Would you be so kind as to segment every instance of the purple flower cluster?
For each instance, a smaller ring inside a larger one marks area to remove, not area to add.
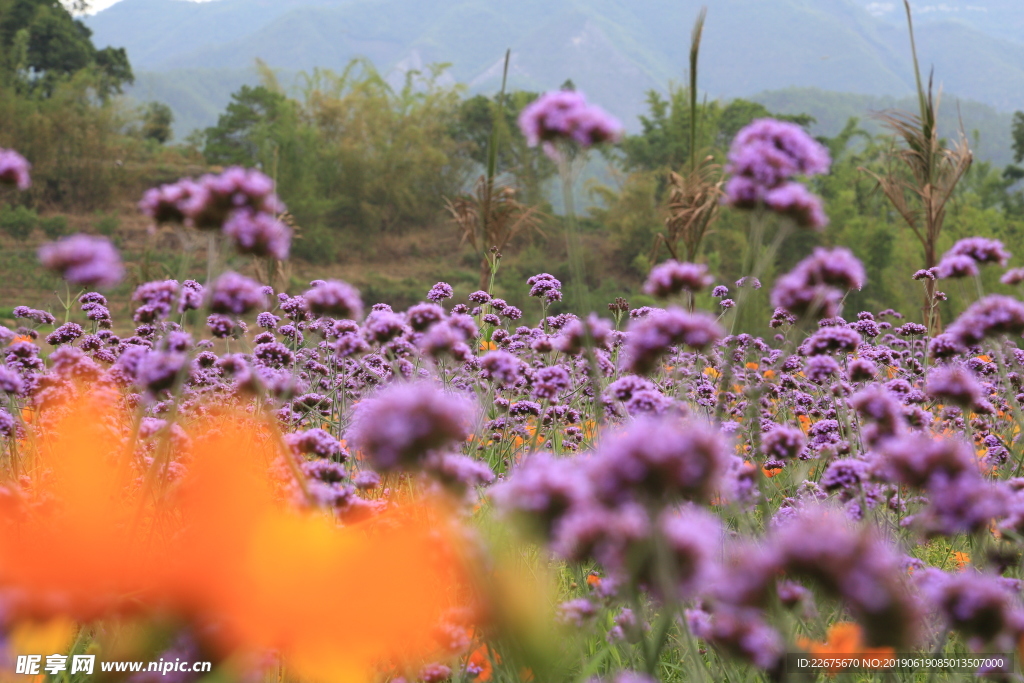
[[[701,291],[712,284],[715,279],[707,272],[707,266],[701,264],[681,263],[674,260],[670,260],[653,268],[643,288],[644,293],[660,298],[667,298],[683,291],[694,293]]]
[[[587,102],[583,94],[572,90],[560,90],[546,93],[524,108],[519,118],[519,125],[530,147],[546,142],[545,148],[551,154],[554,150],[548,144],[561,141],[572,141],[584,148],[619,139],[623,130],[621,123],[598,107]]]
[[[30,172],[31,165],[25,158],[12,149],[0,148],[0,184],[12,185],[23,191],[28,189],[31,185]]]
[[[725,187],[725,202],[742,209],[752,209],[762,205],[778,213],[791,217],[798,225],[814,228],[824,227],[828,221],[819,199],[808,191],[804,186],[790,180],[795,176],[827,173],[831,162],[826,149],[795,124],[769,119],[760,119],[754,121],[738,133],[731,146],[726,171],[732,175]]]
[[[363,312],[363,306],[358,290],[344,282],[335,280],[321,282],[306,292],[303,297],[311,312],[317,315],[329,315],[336,318],[353,319],[357,320],[362,318]]]
[[[469,435],[473,409],[468,401],[458,396],[445,393],[431,383],[420,382],[409,384],[396,384],[359,404],[353,416],[353,422],[347,433],[347,438],[354,448],[363,454],[374,468],[380,471],[387,471],[402,467],[416,468],[433,452],[459,444]]]
[[[43,266],[58,273],[69,283],[85,287],[110,288],[119,283],[125,273],[117,250],[107,238],[77,234],[55,242],[46,244],[39,248],[38,257]]]
[[[274,192],[274,182],[258,170],[230,167],[218,175],[208,174],[196,180],[184,178],[177,182],[148,190],[139,203],[139,209],[157,223],[184,223],[203,230],[222,230],[232,241],[239,253],[274,257],[283,261],[288,255],[292,231],[278,217],[286,209]]]
[[[659,310],[630,324],[625,349],[626,369],[637,374],[646,374],[654,370],[659,359],[670,350],[672,346],[685,345],[698,350],[702,350],[712,345],[724,336],[724,331],[713,317],[703,313],[688,313],[679,308],[671,307],[664,310]]]
[[[847,291],[862,288],[865,281],[865,273],[862,265],[850,251],[844,248],[826,249],[817,247],[811,255],[803,260],[790,272],[778,279],[771,295],[772,305],[781,308],[797,317],[806,316],[821,318],[833,318],[839,314],[841,300]]]

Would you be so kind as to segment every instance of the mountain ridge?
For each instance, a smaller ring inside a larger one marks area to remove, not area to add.
[[[649,90],[666,91],[670,81],[685,81],[690,29],[702,4],[709,4],[700,63],[700,86],[713,98],[750,97],[762,92],[805,87],[877,97],[905,97],[915,90],[906,25],[896,20],[901,12],[880,16],[863,0],[522,0],[513,6],[494,0],[218,0],[201,4],[174,0],[125,0],[87,19],[97,45],[125,45],[140,80],[132,92],[138,99],[165,99],[177,113],[179,138],[184,126],[209,126],[234,89],[257,80],[253,66],[257,57],[287,75],[318,67],[340,70],[354,57],[366,56],[396,83],[404,70],[438,62],[451,63],[450,79],[466,84],[471,92],[494,92],[499,88],[504,50],[511,47],[510,87],[539,91],[554,88],[571,78],[579,88],[634,129]],[[916,21],[916,37],[924,77],[934,69],[936,89],[1007,112],[1024,108],[1024,45],[993,37],[965,20]],[[1003,0],[974,0],[974,5],[999,5]],[[1024,2],[1008,23],[1024,18]],[[924,11],[929,5],[915,2],[927,18],[942,13]],[[213,92],[222,85],[232,91]]]

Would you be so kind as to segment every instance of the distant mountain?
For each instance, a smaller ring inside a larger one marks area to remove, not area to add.
[[[180,132],[187,122],[209,125],[210,110],[219,111],[230,94],[218,89],[255,81],[252,65],[257,57],[287,73],[319,67],[341,69],[353,56],[368,56],[383,72],[397,72],[435,62],[451,62],[451,76],[476,91],[493,92],[499,86],[504,48],[512,47],[511,86],[538,90],[553,88],[570,78],[592,98],[633,126],[644,109],[645,92],[685,78],[690,29],[701,4],[709,6],[700,70],[701,86],[713,97],[732,97],[797,87],[880,96],[906,96],[914,90],[909,44],[902,18],[902,2],[869,2],[865,0],[523,0],[513,3],[502,0],[220,0],[200,4],[176,0],[126,0],[87,19],[97,45],[124,45],[140,78],[134,93],[141,99],[164,99],[177,111]],[[1024,44],[987,34],[1004,16],[1006,28],[1024,20],[1022,0],[970,0],[970,4],[946,1],[942,8],[965,6],[962,12],[930,11],[928,2],[913,2],[919,14],[917,41],[923,69],[934,66],[936,82],[944,91],[1006,111],[1024,108]]]
[[[780,114],[808,114],[816,118],[816,123],[811,126],[811,132],[817,135],[833,136],[843,129],[850,117],[858,118],[860,127],[871,133],[883,132],[883,126],[871,114],[893,109],[918,112],[918,100],[912,96],[901,98],[829,92],[813,88],[791,88],[783,90],[765,92],[754,95],[749,99],[762,103],[770,111]],[[960,134],[961,123],[977,160],[989,162],[1001,169],[1012,162],[1012,114],[998,111],[992,107],[974,101],[958,99],[950,95],[945,95],[940,100],[939,116],[939,135],[950,140]]]
[[[958,21],[992,36],[1019,43],[1024,41],[1024,4],[1018,0],[945,0],[941,3],[930,0],[912,0],[911,5],[917,21],[922,27],[933,21]],[[905,11],[901,0],[859,0],[860,4],[873,16],[902,25],[905,21]]]

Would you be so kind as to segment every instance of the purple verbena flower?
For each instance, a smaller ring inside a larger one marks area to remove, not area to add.
[[[12,185],[23,191],[28,189],[31,185],[30,172],[31,165],[26,159],[14,150],[0,148],[0,184]]]
[[[645,317],[632,321],[628,328],[625,348],[626,366],[629,371],[638,374],[648,374],[654,369],[659,358],[667,352],[671,346],[686,345],[701,351],[716,342],[724,336],[724,331],[715,319],[703,313],[688,313],[679,308],[671,307],[664,310],[657,310]]]
[[[372,466],[379,471],[420,466],[429,453],[463,441],[469,433],[472,406],[463,398],[445,392],[427,382],[396,384],[359,403],[346,436],[352,445],[364,455]]]
[[[232,212],[223,227],[223,232],[230,237],[237,251],[243,254],[249,254],[259,257],[272,257],[279,260],[284,260],[288,258],[291,236],[291,230],[281,221],[270,214],[247,208]]]
[[[77,234],[44,245],[38,249],[38,257],[43,266],[60,274],[63,279],[72,284],[87,287],[109,288],[119,283],[124,273],[120,257],[116,249],[107,238]]]
[[[358,320],[363,316],[363,306],[358,290],[343,281],[335,280],[329,280],[306,291],[303,295],[303,299],[308,306],[309,310],[316,315],[329,315],[336,318],[342,318]]]
[[[683,291],[694,293],[699,292],[713,283],[714,278],[708,274],[706,265],[690,263],[681,263],[673,259],[654,267],[651,271],[643,288],[644,293],[660,298],[667,298]]]
[[[598,107],[588,104],[583,94],[572,90],[560,90],[545,93],[524,108],[519,118],[519,125],[530,147],[546,142],[545,151],[551,156],[557,155],[550,143],[561,141],[572,141],[585,148],[604,142],[617,140],[623,133],[621,123]]]
[[[454,292],[452,287],[448,283],[442,282],[438,282],[430,289],[427,295],[428,300],[436,303],[453,297]]]
[[[209,295],[209,307],[212,312],[222,314],[243,315],[254,309],[266,307],[267,301],[258,282],[234,272],[229,271],[221,275],[212,285]]]

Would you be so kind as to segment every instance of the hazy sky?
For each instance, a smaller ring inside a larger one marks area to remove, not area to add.
[[[88,14],[94,14],[117,3],[120,0],[90,0],[90,9]],[[187,1],[199,2],[210,1],[208,0],[189,0]]]

